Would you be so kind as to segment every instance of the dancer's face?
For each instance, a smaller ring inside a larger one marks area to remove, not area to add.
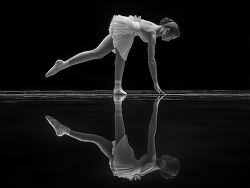
[[[165,41],[169,42],[171,40],[175,38],[174,36],[170,34],[170,30],[171,29],[167,28],[163,30],[162,35],[162,40]]]

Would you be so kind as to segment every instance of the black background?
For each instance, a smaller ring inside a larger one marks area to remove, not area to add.
[[[1,29],[4,33],[2,39],[3,55],[1,55],[0,82],[0,90],[59,89],[87,90],[92,89],[113,89],[114,75],[114,66],[115,54],[111,53],[99,60],[95,60],[71,67],[50,78],[44,78],[45,73],[50,69],[57,59],[66,59],[82,51],[94,49],[108,33],[108,28],[113,15],[117,14],[126,15],[137,15],[158,24],[165,17],[169,17],[175,20],[180,26],[181,36],[177,39],[170,42],[164,42],[158,37],[156,48],[156,60],[158,68],[158,77],[161,88],[165,90],[172,89],[250,89],[250,76],[248,67],[249,61],[247,54],[249,50],[249,32],[248,28],[249,20],[247,13],[249,9],[248,1],[238,1],[234,0],[224,1],[204,0],[200,1],[196,0],[138,1],[85,1],[52,1],[48,2],[38,1],[9,1],[2,5],[2,16]],[[127,60],[123,80],[123,89],[154,89],[147,63],[147,44],[136,37]]]

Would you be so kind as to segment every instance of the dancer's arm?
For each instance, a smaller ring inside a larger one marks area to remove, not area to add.
[[[157,66],[155,58],[155,49],[156,41],[156,37],[154,33],[152,33],[148,40],[148,64],[150,71],[151,76],[154,83],[154,89],[159,93],[165,94],[160,88],[159,83],[158,85],[157,70]]]
[[[156,156],[155,141],[155,137],[157,126],[157,121],[158,107],[158,103],[156,102],[154,102],[153,112],[152,114],[150,123],[148,131],[148,141],[147,148],[148,146],[147,153],[147,154],[142,156],[140,159],[142,166],[143,166],[142,169],[147,169],[149,164],[156,161]]]
[[[158,104],[159,103],[155,102],[153,108],[153,112],[152,114],[150,123],[148,133],[148,154],[151,160],[156,160],[156,156],[155,141],[155,137],[157,129],[157,120],[158,108]]]
[[[155,51],[156,39],[155,34],[152,33],[148,40],[148,64],[150,71],[153,82],[156,83],[158,82],[157,75],[157,65],[155,59]]]

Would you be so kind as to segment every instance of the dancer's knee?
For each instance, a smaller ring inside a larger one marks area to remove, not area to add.
[[[115,65],[118,66],[125,66],[125,61],[121,58],[116,58],[115,61]]]
[[[91,54],[93,58],[94,59],[98,59],[102,58],[102,54],[100,52],[99,53],[97,49],[93,49],[91,52]]]
[[[118,50],[116,49],[115,48],[116,52],[116,56],[115,63],[118,64],[124,64],[125,62],[121,56]]]
[[[103,58],[106,54],[101,51],[97,48],[96,47],[93,51],[92,49],[92,53],[95,59],[99,59]]]

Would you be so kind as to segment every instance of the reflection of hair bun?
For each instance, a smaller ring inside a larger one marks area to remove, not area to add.
[[[174,22],[174,20],[167,17],[166,17],[160,21],[160,25],[162,25],[172,22]]]
[[[162,155],[161,157],[162,167],[162,171],[161,169],[160,174],[164,179],[168,179],[173,178],[179,173],[180,167],[180,161],[176,158],[172,156],[168,155]]]

